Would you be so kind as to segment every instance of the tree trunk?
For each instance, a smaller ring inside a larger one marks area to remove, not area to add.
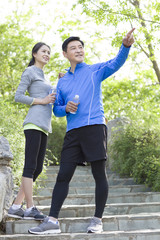
[[[154,70],[157,77],[159,84],[160,82],[160,70],[157,62],[156,59],[154,52],[153,46],[152,45],[150,41],[148,44],[148,48],[149,52],[147,55],[143,48],[141,48],[144,53],[145,53],[152,63],[153,67]],[[136,8],[138,15],[138,16],[141,21],[141,26],[146,29],[145,30],[144,33],[146,40],[150,39],[150,35],[147,30],[147,25],[146,27],[145,21],[142,15],[141,9],[140,8],[140,4],[139,0],[129,0],[132,5]]]

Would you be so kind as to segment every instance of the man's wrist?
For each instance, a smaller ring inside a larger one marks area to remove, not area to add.
[[[128,46],[123,43],[123,46],[127,48],[130,48],[131,46],[132,45]]]
[[[130,45],[128,46],[123,43],[123,46],[127,48],[129,48],[133,45]]]
[[[67,113],[69,113],[69,111],[67,111],[67,106],[66,104],[65,111]]]

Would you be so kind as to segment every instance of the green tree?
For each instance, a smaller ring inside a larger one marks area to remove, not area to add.
[[[159,14],[160,4],[158,0],[143,1],[139,0],[127,0],[105,1],[93,0],[95,1],[85,0],[79,0],[78,3],[83,7],[83,11],[89,16],[96,21],[96,23],[102,27],[102,25],[108,26],[112,26],[112,31],[110,36],[112,37],[112,45],[119,46],[122,40],[122,36],[127,32],[129,27],[136,27],[136,30],[134,34],[136,39],[134,46],[136,49],[132,55],[132,58],[138,67],[138,71],[147,66],[149,68],[153,71],[155,75],[155,79],[157,79],[160,84],[160,68],[158,64],[158,57],[159,57],[157,53],[159,49],[160,39],[159,34],[160,18]],[[101,35],[103,37],[103,31]]]
[[[29,38],[28,36],[28,32],[24,30],[21,30],[20,26],[10,20],[4,24],[3,23],[0,27],[0,57],[1,61],[0,70],[0,93],[3,98],[11,99],[9,98],[13,96],[16,88],[19,82],[20,77],[22,72],[27,64],[29,58],[31,45],[33,45],[33,39]]]
[[[0,70],[0,124],[0,134],[7,138],[10,144],[11,150],[13,153],[14,158],[11,164],[16,177],[16,181],[19,181],[24,160],[24,141],[23,130],[22,125],[24,117],[28,108],[26,106],[22,108],[20,104],[16,104],[14,100],[15,91],[19,83],[21,75],[27,64],[30,57],[30,49],[33,44],[33,39],[29,36],[29,32],[23,29],[17,21],[17,17],[13,18],[8,18],[5,23],[0,25],[0,57],[1,61]]]
[[[159,85],[155,84],[156,85],[150,84],[146,85],[145,79],[141,77],[134,80],[131,80],[127,78],[122,79],[118,81],[113,77],[103,83],[103,99],[106,119],[113,119],[117,117],[127,117],[139,121],[145,121],[147,126],[154,125],[159,123],[160,111],[160,104]]]

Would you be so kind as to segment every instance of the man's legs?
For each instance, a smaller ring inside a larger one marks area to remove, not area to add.
[[[59,171],[54,189],[52,195],[51,209],[50,210],[49,217],[48,217],[37,227],[29,229],[29,232],[33,234],[45,234],[60,233],[61,231],[59,226],[58,217],[60,210],[64,201],[68,194],[69,187],[69,183],[72,178],[73,175],[77,165],[77,163],[69,162],[63,163],[65,162],[61,162]]]
[[[94,216],[98,218],[102,218],[103,213],[107,199],[108,195],[108,182],[106,172],[106,161],[104,160],[99,160],[101,161],[96,161],[91,163],[91,167],[93,176],[94,177],[96,186],[95,191],[95,203],[96,205],[95,214]]]
[[[73,175],[77,165],[76,163],[61,163],[59,172],[58,174],[56,183],[53,191],[52,198],[51,208],[50,211],[49,216],[53,217],[56,219],[58,218],[59,212],[64,201],[68,194],[69,187],[69,183]],[[91,167],[93,176],[95,180],[96,185],[95,196],[96,207],[94,216],[98,218],[102,218],[102,215],[104,210],[108,195],[108,182],[106,174],[106,162],[105,160],[101,160],[99,161],[91,162]]]
[[[66,163],[62,162],[60,165],[60,167],[56,182],[52,195],[52,200],[51,207],[49,215],[50,216],[56,219],[58,219],[59,212],[64,201],[68,194],[69,188],[69,183],[72,178],[73,175],[77,165],[77,163]]]
[[[93,177],[94,177],[96,186],[95,187],[95,201],[96,207],[94,217],[91,221],[91,223],[87,230],[90,233],[96,232],[100,232],[103,230],[102,225],[101,219],[103,214],[104,210],[108,195],[108,182],[106,174],[106,161],[104,160],[101,160],[97,161],[91,162],[91,166]]]

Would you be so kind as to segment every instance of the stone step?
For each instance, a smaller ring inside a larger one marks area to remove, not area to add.
[[[83,178],[81,179],[88,177],[92,179],[90,180],[93,180],[93,176],[92,175],[90,166],[86,166],[84,167],[78,166],[73,176],[73,179],[78,179],[76,178],[80,179]],[[59,170],[59,166],[51,166],[47,168],[46,173],[45,173],[48,179],[51,180],[56,181],[57,174]],[[117,175],[117,173],[110,170],[111,169],[106,169],[106,171],[108,178],[118,178],[116,179],[120,178],[118,173]]]
[[[91,167],[90,166],[86,166],[84,167],[78,166],[75,171],[73,177],[74,178],[78,177],[79,179],[79,175],[81,175],[85,177],[85,176],[89,176],[93,178],[92,175],[91,171]],[[46,171],[45,173],[47,177],[48,176],[49,180],[50,178],[52,179],[56,179],[58,171],[59,171],[59,166],[49,166]],[[119,174],[110,170],[111,169],[106,168],[106,171],[108,178],[120,178]]]
[[[81,178],[79,179],[83,178],[82,179],[87,177],[88,179],[88,176],[90,180],[90,177],[92,181],[93,179],[93,177],[91,172],[87,171],[83,171],[76,173],[76,172],[74,173],[73,178],[74,179]],[[47,177],[50,181],[51,180],[55,181],[57,177],[57,173],[48,173],[48,170],[46,173],[46,179]],[[121,178],[120,176],[115,173],[111,172],[109,172],[108,174],[107,172],[107,177],[110,178]]]
[[[90,176],[92,177],[91,169],[87,169],[85,172],[82,168],[82,170],[75,170],[73,177],[74,178],[81,176]],[[56,179],[58,172],[58,171],[51,170],[53,171],[46,170],[45,174],[48,178],[55,179]],[[118,173],[108,170],[106,170],[107,175],[108,177],[117,178],[121,178]]]
[[[158,202],[160,198],[160,193],[158,192],[143,192],[138,193],[133,193],[118,195],[119,194],[115,195],[109,194],[108,198],[107,203],[123,203],[148,202]],[[66,199],[65,198],[64,204],[69,205],[77,205],[90,204],[94,204],[95,200],[94,194],[79,194],[75,195],[73,194],[69,194]],[[47,196],[34,196],[34,203],[36,206],[41,205],[50,205],[51,203],[51,195]]]
[[[58,234],[44,235],[35,235],[27,234],[21,235],[23,234],[8,235],[0,236],[0,240],[32,240],[30,239],[37,240],[84,240],[159,240],[160,238],[160,229],[148,229],[144,230],[126,231],[110,231],[104,232],[100,234],[95,234],[77,233],[73,233],[69,234],[65,233]]]
[[[160,227],[160,213],[151,213],[149,214],[140,214],[124,215],[120,215],[104,216],[103,219],[103,227],[104,231],[132,231],[146,229],[146,230],[151,229],[159,229]],[[69,218],[59,219],[60,223],[60,226],[63,233],[82,233],[86,232],[86,230],[90,222],[90,217],[79,217],[77,218]],[[14,221],[10,220],[6,222],[6,234],[23,234],[27,233],[29,228],[38,226],[40,222],[33,220],[20,220]]]
[[[91,167],[89,166],[77,166],[77,167],[74,174],[79,174],[77,175],[82,174],[84,174],[86,172],[90,174],[91,176]],[[57,173],[58,173],[59,169],[59,166],[48,166],[46,170],[46,172],[50,174]],[[110,170],[110,169],[106,167],[106,171],[108,174],[111,173],[116,173]]]
[[[94,203],[94,197],[95,185],[90,166],[82,167],[78,165],[73,178],[70,184],[69,194],[65,201],[60,213],[60,223],[62,234],[43,236],[45,235],[39,235],[41,236],[27,234],[29,228],[38,225],[39,221],[29,220],[15,220],[8,218],[6,225],[6,234],[15,234],[13,235],[8,235],[0,236],[0,240],[9,240],[13,239],[20,240],[34,239],[39,240],[43,237],[43,240],[48,240],[52,239],[57,240],[92,240],[96,239],[101,240],[156,240],[160,240],[160,193],[150,192],[150,189],[145,187],[144,185],[136,185],[132,178],[121,178],[116,174],[107,169],[108,178],[110,187],[108,200],[104,212],[103,222],[104,226],[104,232],[101,234],[86,234],[85,231],[90,221],[90,217],[93,216],[95,208]],[[59,166],[50,166],[47,170],[47,179],[43,179],[39,180],[40,184],[45,188],[40,188],[36,191],[39,196],[34,196],[34,203],[44,214],[48,215],[50,207],[52,193],[56,178]]]
[[[80,187],[86,187],[95,186],[95,182],[92,176],[80,176],[82,177],[73,178],[70,183],[70,187],[75,187],[79,188]],[[133,179],[131,178],[110,178],[112,179],[108,178],[109,186],[113,186],[118,185],[118,186],[127,185],[135,185],[135,183]],[[48,187],[52,187],[53,188],[55,184],[55,181],[46,179],[42,179],[44,180],[38,180],[40,186]]]
[[[160,202],[155,202],[151,203],[132,203],[106,204],[104,211],[104,216],[113,215],[121,215],[125,214],[125,215],[129,214],[144,213],[155,213],[160,212]],[[86,217],[93,216],[94,214],[95,206],[94,204],[91,204],[87,205],[63,205],[59,216],[60,218],[73,217]],[[38,206],[38,209],[42,211],[43,213],[47,215],[49,214],[50,206],[46,205],[48,206]]]
[[[109,187],[109,192],[112,194],[119,194],[117,193],[125,194],[133,192],[143,192],[150,191],[150,188],[147,188],[143,185],[125,185],[121,186],[113,186]],[[83,194],[94,193],[95,191],[95,187],[87,187],[83,186],[85,187],[78,187],[80,188],[74,187],[70,187],[69,190],[69,194]],[[53,188],[42,187],[37,190],[36,189],[36,194],[40,196],[43,196],[52,195]]]

